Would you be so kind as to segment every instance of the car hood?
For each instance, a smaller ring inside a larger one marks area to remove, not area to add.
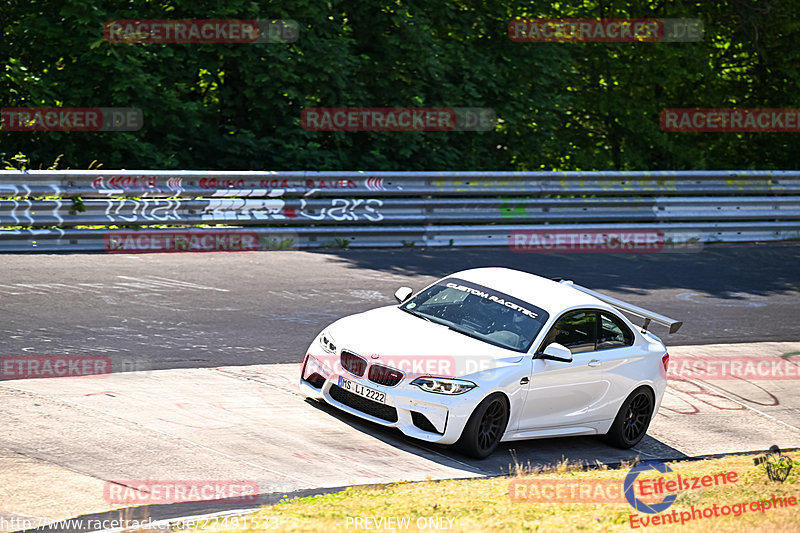
[[[356,353],[366,358],[372,363],[381,363],[394,368],[399,368],[409,374],[449,376],[459,377],[505,364],[518,363],[525,354],[496,346],[451,330],[445,326],[427,321],[403,311],[395,306],[387,306],[340,319],[327,328],[338,348]]]

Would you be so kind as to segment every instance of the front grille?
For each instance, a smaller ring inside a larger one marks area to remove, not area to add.
[[[344,368],[349,372],[359,377],[363,376],[368,362],[363,358],[357,355],[347,351],[342,351],[340,359],[343,368]]]
[[[332,398],[337,401],[352,408],[374,417],[390,422],[396,422],[398,419],[396,408],[378,403],[345,390],[332,383],[329,392]]]
[[[307,382],[314,388],[321,389],[325,382],[325,378],[319,374],[315,372],[307,377],[303,379]]]
[[[397,370],[379,364],[375,364],[370,367],[368,377],[370,381],[386,386],[395,386],[401,381],[404,375],[401,371]]]
[[[443,434],[437,430],[429,419],[423,414],[415,411],[411,411],[412,421],[415,426],[424,431],[432,433]]]

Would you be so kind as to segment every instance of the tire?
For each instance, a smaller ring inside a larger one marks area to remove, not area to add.
[[[623,403],[608,433],[604,436],[604,440],[613,446],[623,449],[628,449],[639,443],[646,433],[652,418],[655,403],[654,395],[651,389],[646,385],[634,390]]]
[[[478,459],[483,459],[489,456],[497,447],[505,431],[509,417],[508,405],[502,393],[494,393],[487,397],[476,407],[465,426],[461,436],[458,441],[454,444],[454,448],[463,454]]]

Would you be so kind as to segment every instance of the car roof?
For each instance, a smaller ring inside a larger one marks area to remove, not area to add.
[[[484,267],[457,272],[446,277],[454,277],[479,284],[515,297],[535,305],[548,312],[551,317],[559,314],[566,309],[578,307],[588,307],[614,310],[610,306],[595,297],[561,283],[533,274],[503,267]]]

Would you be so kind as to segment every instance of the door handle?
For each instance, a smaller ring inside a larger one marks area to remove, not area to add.
[[[526,377],[521,378],[520,383],[520,385],[525,385],[529,383],[529,377],[525,376]]]
[[[589,361],[588,366],[592,367],[596,367],[600,365],[602,361],[595,359]]]

